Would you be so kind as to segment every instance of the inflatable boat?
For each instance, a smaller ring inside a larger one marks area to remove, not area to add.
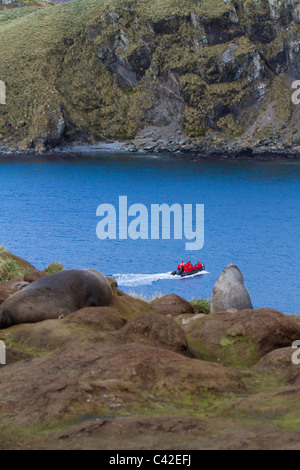
[[[183,269],[179,270],[175,270],[171,272],[171,275],[174,275],[182,277],[187,277],[195,274],[200,273],[200,272],[205,270],[205,268],[204,263],[201,268],[197,268],[196,270],[188,271],[189,272],[184,272]]]

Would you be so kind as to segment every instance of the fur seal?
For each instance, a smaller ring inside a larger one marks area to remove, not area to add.
[[[70,270],[64,270],[54,274],[43,277],[31,283],[18,292],[14,293],[4,302],[0,305],[0,328],[4,328],[21,323],[29,323],[41,321],[48,319],[54,319],[63,317],[77,310],[91,306],[108,306],[112,300],[112,290],[109,282],[103,274],[95,270],[90,269],[80,270],[72,269]]]

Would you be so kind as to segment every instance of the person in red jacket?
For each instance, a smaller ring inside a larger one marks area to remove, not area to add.
[[[197,268],[199,269],[203,267],[203,266],[199,261],[197,264]]]
[[[189,272],[189,268],[187,263],[185,263],[184,266],[184,271],[185,273]]]

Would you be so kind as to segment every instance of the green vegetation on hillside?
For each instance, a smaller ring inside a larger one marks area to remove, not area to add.
[[[275,27],[266,12],[266,2],[253,14],[254,0],[230,2],[218,0],[132,0],[125,2],[121,0],[76,0],[70,3],[55,5],[48,2],[30,0],[24,8],[11,8],[0,11],[0,42],[5,45],[0,54],[0,79],[6,83],[7,105],[0,109],[0,145],[17,143],[19,149],[42,148],[60,143],[62,138],[131,139],[142,129],[150,125],[164,126],[177,120],[189,137],[202,137],[211,131],[219,131],[227,135],[240,136],[264,111],[263,104],[275,97],[276,119],[271,119],[274,126],[280,118],[285,123],[292,118],[292,106],[288,94],[276,93],[276,90],[287,89],[285,74],[275,73],[264,63],[267,57],[271,62],[283,46],[289,56],[293,42],[285,39],[290,34],[297,39],[297,27],[292,24],[280,41],[272,36]],[[262,42],[254,41],[253,31],[257,29]],[[291,127],[298,127],[296,120]],[[297,67],[291,62],[288,67]]]
[[[62,271],[64,268],[63,264],[59,262],[51,261],[48,266],[44,269],[44,272],[47,272],[49,274],[54,274],[54,273]]]

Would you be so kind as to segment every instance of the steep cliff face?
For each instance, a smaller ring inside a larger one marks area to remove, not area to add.
[[[300,2],[295,0],[207,0],[197,1],[189,0],[165,1],[133,0],[125,3],[118,0],[78,0],[72,3],[44,8],[28,8],[0,12],[0,41],[6,41],[7,47],[0,59],[0,78],[7,83],[7,105],[0,108],[0,139],[7,144],[18,143],[19,148],[33,148],[40,149],[75,139],[134,139],[136,146],[146,146],[149,141],[164,148],[192,148],[203,145],[210,147],[218,142],[230,141],[230,145],[255,147],[268,144],[277,148],[292,148],[299,145],[299,109],[292,101],[292,82],[300,78],[299,42]]]

